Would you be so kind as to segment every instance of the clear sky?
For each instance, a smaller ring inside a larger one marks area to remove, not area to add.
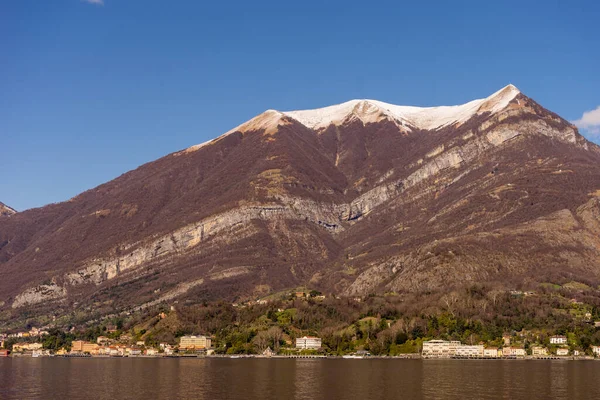
[[[370,98],[403,105],[453,105],[485,97],[511,82],[546,107],[573,121],[578,120],[588,138],[598,141],[600,133],[600,73],[600,2],[596,0],[484,1],[321,1],[87,0],[0,0],[0,201],[20,210],[65,200],[153,159],[217,136],[266,109],[289,110],[320,107],[356,98]]]

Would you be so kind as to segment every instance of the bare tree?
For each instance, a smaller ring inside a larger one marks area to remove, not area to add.
[[[283,332],[280,327],[275,326],[268,329],[267,334],[268,337],[270,342],[272,341],[273,345],[273,349],[274,351],[278,351],[279,350],[280,342],[283,336]]]
[[[261,353],[269,346],[270,342],[270,340],[269,335],[267,331],[261,331],[252,339],[252,343],[255,349],[260,353]]]

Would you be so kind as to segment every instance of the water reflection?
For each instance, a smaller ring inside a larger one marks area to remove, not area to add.
[[[600,389],[595,385],[600,372],[600,362],[537,361],[374,360],[254,359],[52,359],[10,358],[0,360],[0,399],[89,399],[112,400],[121,398],[134,399],[267,399],[368,399],[426,398],[436,399],[600,399]]]

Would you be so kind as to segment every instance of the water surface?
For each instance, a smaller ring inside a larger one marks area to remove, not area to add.
[[[97,399],[104,400],[127,399],[239,399],[252,400],[275,399],[342,399],[346,400],[384,399],[600,399],[600,361],[469,360],[411,360],[377,359],[350,360],[334,359],[168,359],[128,358],[121,359],[9,358],[0,360],[0,399]]]

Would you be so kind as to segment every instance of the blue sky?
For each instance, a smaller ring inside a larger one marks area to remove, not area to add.
[[[510,82],[548,108],[573,121],[581,119],[582,133],[598,142],[600,134],[600,94],[600,1],[428,1],[414,2],[316,1],[288,2],[282,1],[112,0],[0,0],[0,171],[0,201],[20,210],[64,200],[163,155],[213,138],[266,109],[288,110],[319,107],[357,98],[372,98],[396,104],[423,105],[457,104],[487,96]]]

